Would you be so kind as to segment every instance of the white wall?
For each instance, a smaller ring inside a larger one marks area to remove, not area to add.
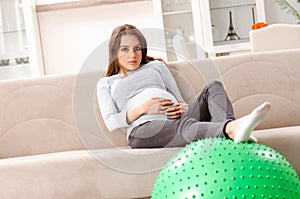
[[[132,24],[139,28],[155,28],[160,27],[159,21],[154,19],[154,13],[152,3],[152,1],[143,1],[139,2],[89,7],[38,13],[39,22],[41,34],[41,38],[45,70],[46,74],[73,72],[79,71],[82,65],[91,52],[93,52],[95,48],[107,41],[110,37],[112,30],[117,26],[126,23]],[[98,65],[103,68],[107,66],[108,50],[103,52],[103,55],[99,59]]]

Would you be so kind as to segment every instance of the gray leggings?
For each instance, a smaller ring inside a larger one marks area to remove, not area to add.
[[[224,131],[226,124],[230,121],[234,120],[234,114],[231,102],[230,101],[224,88],[222,83],[218,81],[214,81],[206,86],[196,100],[183,115],[180,119],[157,120],[148,122],[134,128],[129,136],[129,145],[133,148],[151,148],[174,147],[180,147],[202,138],[215,137],[227,137]]]

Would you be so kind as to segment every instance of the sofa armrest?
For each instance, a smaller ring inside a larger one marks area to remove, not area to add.
[[[258,140],[258,142],[271,147],[283,155],[291,164],[296,170],[299,176],[300,174],[300,160],[299,156],[300,134],[300,126],[294,126],[290,127],[278,128],[269,129],[254,131],[253,134]]]

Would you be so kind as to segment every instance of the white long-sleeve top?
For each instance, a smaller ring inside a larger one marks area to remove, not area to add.
[[[172,102],[181,104],[187,107],[187,103],[183,100],[174,78],[166,65],[160,61],[153,61],[144,65],[133,71],[130,71],[125,74],[118,74],[111,76],[102,78],[98,81],[97,88],[97,95],[99,107],[104,121],[108,129],[111,131],[122,128],[127,129],[127,138],[133,128],[148,121],[159,120],[165,120],[168,118],[164,115],[160,114],[151,115],[147,114],[143,115],[131,123],[129,125],[126,120],[126,115],[127,111],[152,97],[160,97],[172,99]]]

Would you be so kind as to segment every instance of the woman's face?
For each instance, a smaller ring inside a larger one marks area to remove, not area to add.
[[[139,68],[142,58],[142,52],[141,45],[139,41],[136,36],[132,35],[123,35],[121,38],[119,50],[118,48],[117,52],[117,56],[118,62],[121,67],[121,71],[120,72],[126,73],[126,72],[135,70],[135,69]]]

